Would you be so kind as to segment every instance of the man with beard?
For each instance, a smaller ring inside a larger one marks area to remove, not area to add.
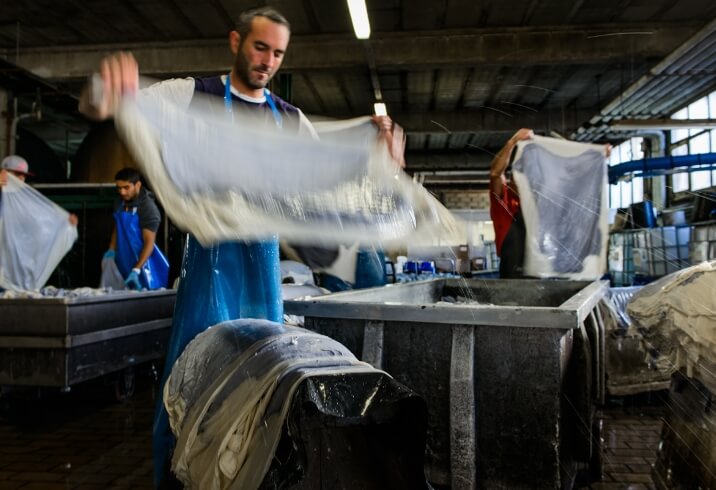
[[[257,242],[231,241],[203,247],[190,235],[186,247],[162,385],[170,373],[174,362],[192,339],[210,326],[232,319],[253,318],[282,322],[283,310],[281,297],[278,241],[274,239]],[[290,25],[282,15],[271,7],[262,7],[241,13],[234,31],[229,34],[229,43],[234,59],[231,71],[223,76],[169,80],[144,89],[148,93],[156,93],[169,98],[181,107],[188,107],[194,94],[198,92],[224,98],[225,112],[249,113],[280,130],[315,136],[315,131],[300,110],[271,93],[266,87],[281,65],[290,39]],[[80,100],[80,110],[93,119],[105,119],[112,116],[122,96],[138,91],[138,65],[130,53],[118,53],[103,60],[99,69],[104,87],[101,101],[90,103],[88,89]],[[155,485],[160,486],[167,473],[173,438],[168,426],[167,414],[160,398],[157,405],[154,428]],[[395,159],[402,167],[404,142],[401,130],[387,116],[373,118]]]

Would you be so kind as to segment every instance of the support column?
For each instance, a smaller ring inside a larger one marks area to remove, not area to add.
[[[0,89],[0,158],[4,158],[5,156],[9,155],[10,151],[9,137],[11,116],[11,109],[8,104],[9,99],[8,94],[6,91]]]

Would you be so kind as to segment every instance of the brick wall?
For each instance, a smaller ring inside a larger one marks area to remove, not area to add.
[[[440,200],[448,209],[489,209],[489,196],[488,191],[445,191],[441,193]]]

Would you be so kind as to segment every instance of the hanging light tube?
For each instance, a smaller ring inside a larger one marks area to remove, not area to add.
[[[349,10],[355,34],[358,39],[367,39],[370,37],[371,31],[365,0],[347,0]]]

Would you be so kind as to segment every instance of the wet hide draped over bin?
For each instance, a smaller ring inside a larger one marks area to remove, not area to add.
[[[649,346],[669,358],[673,370],[682,370],[690,377],[699,377],[712,392],[716,393],[716,345],[716,260],[699,264],[668,275],[644,287],[634,295],[627,308],[629,315],[642,332]]]
[[[327,474],[343,464],[356,464],[361,455],[361,445],[353,445],[353,461],[341,462],[341,438],[333,439],[333,463],[321,462],[314,445],[299,458],[300,464],[293,466],[294,457],[281,457],[277,466],[271,464],[282,436],[291,438],[290,448],[306,447],[301,439],[302,432],[309,433],[315,422],[284,429],[289,413],[304,411],[307,401],[331,420],[322,440],[328,440],[332,434],[348,427],[361,431],[389,432],[394,425],[403,426],[401,437],[392,438],[406,445],[394,452],[399,456],[384,463],[388,470],[381,473],[378,460],[371,468],[360,468],[357,473],[394,474],[382,480],[382,486],[361,486],[361,488],[426,488],[423,473],[423,460],[427,414],[424,402],[408,389],[396,383],[386,374],[355,358],[346,347],[334,340],[316,333],[263,320],[236,320],[214,326],[196,337],[179,357],[165,386],[164,401],[177,442],[172,461],[172,470],[187,488],[208,489],[240,489],[275,488],[260,486],[265,478],[283,482],[282,488],[317,488],[307,481],[316,469]],[[356,475],[339,474],[336,481],[355,482]],[[382,454],[382,446],[391,445],[381,440],[369,453]],[[287,486],[289,477],[300,481],[302,476],[304,486]],[[304,396],[307,391],[317,392],[317,397]],[[408,467],[414,471],[397,471]],[[295,396],[301,400],[292,404]]]
[[[653,476],[658,488],[716,488],[716,416],[713,402],[716,392],[716,261],[702,263],[673,273],[645,286],[635,295],[628,307],[628,313],[643,334],[644,341],[650,350],[667,357],[673,374],[664,416],[664,421]]]

